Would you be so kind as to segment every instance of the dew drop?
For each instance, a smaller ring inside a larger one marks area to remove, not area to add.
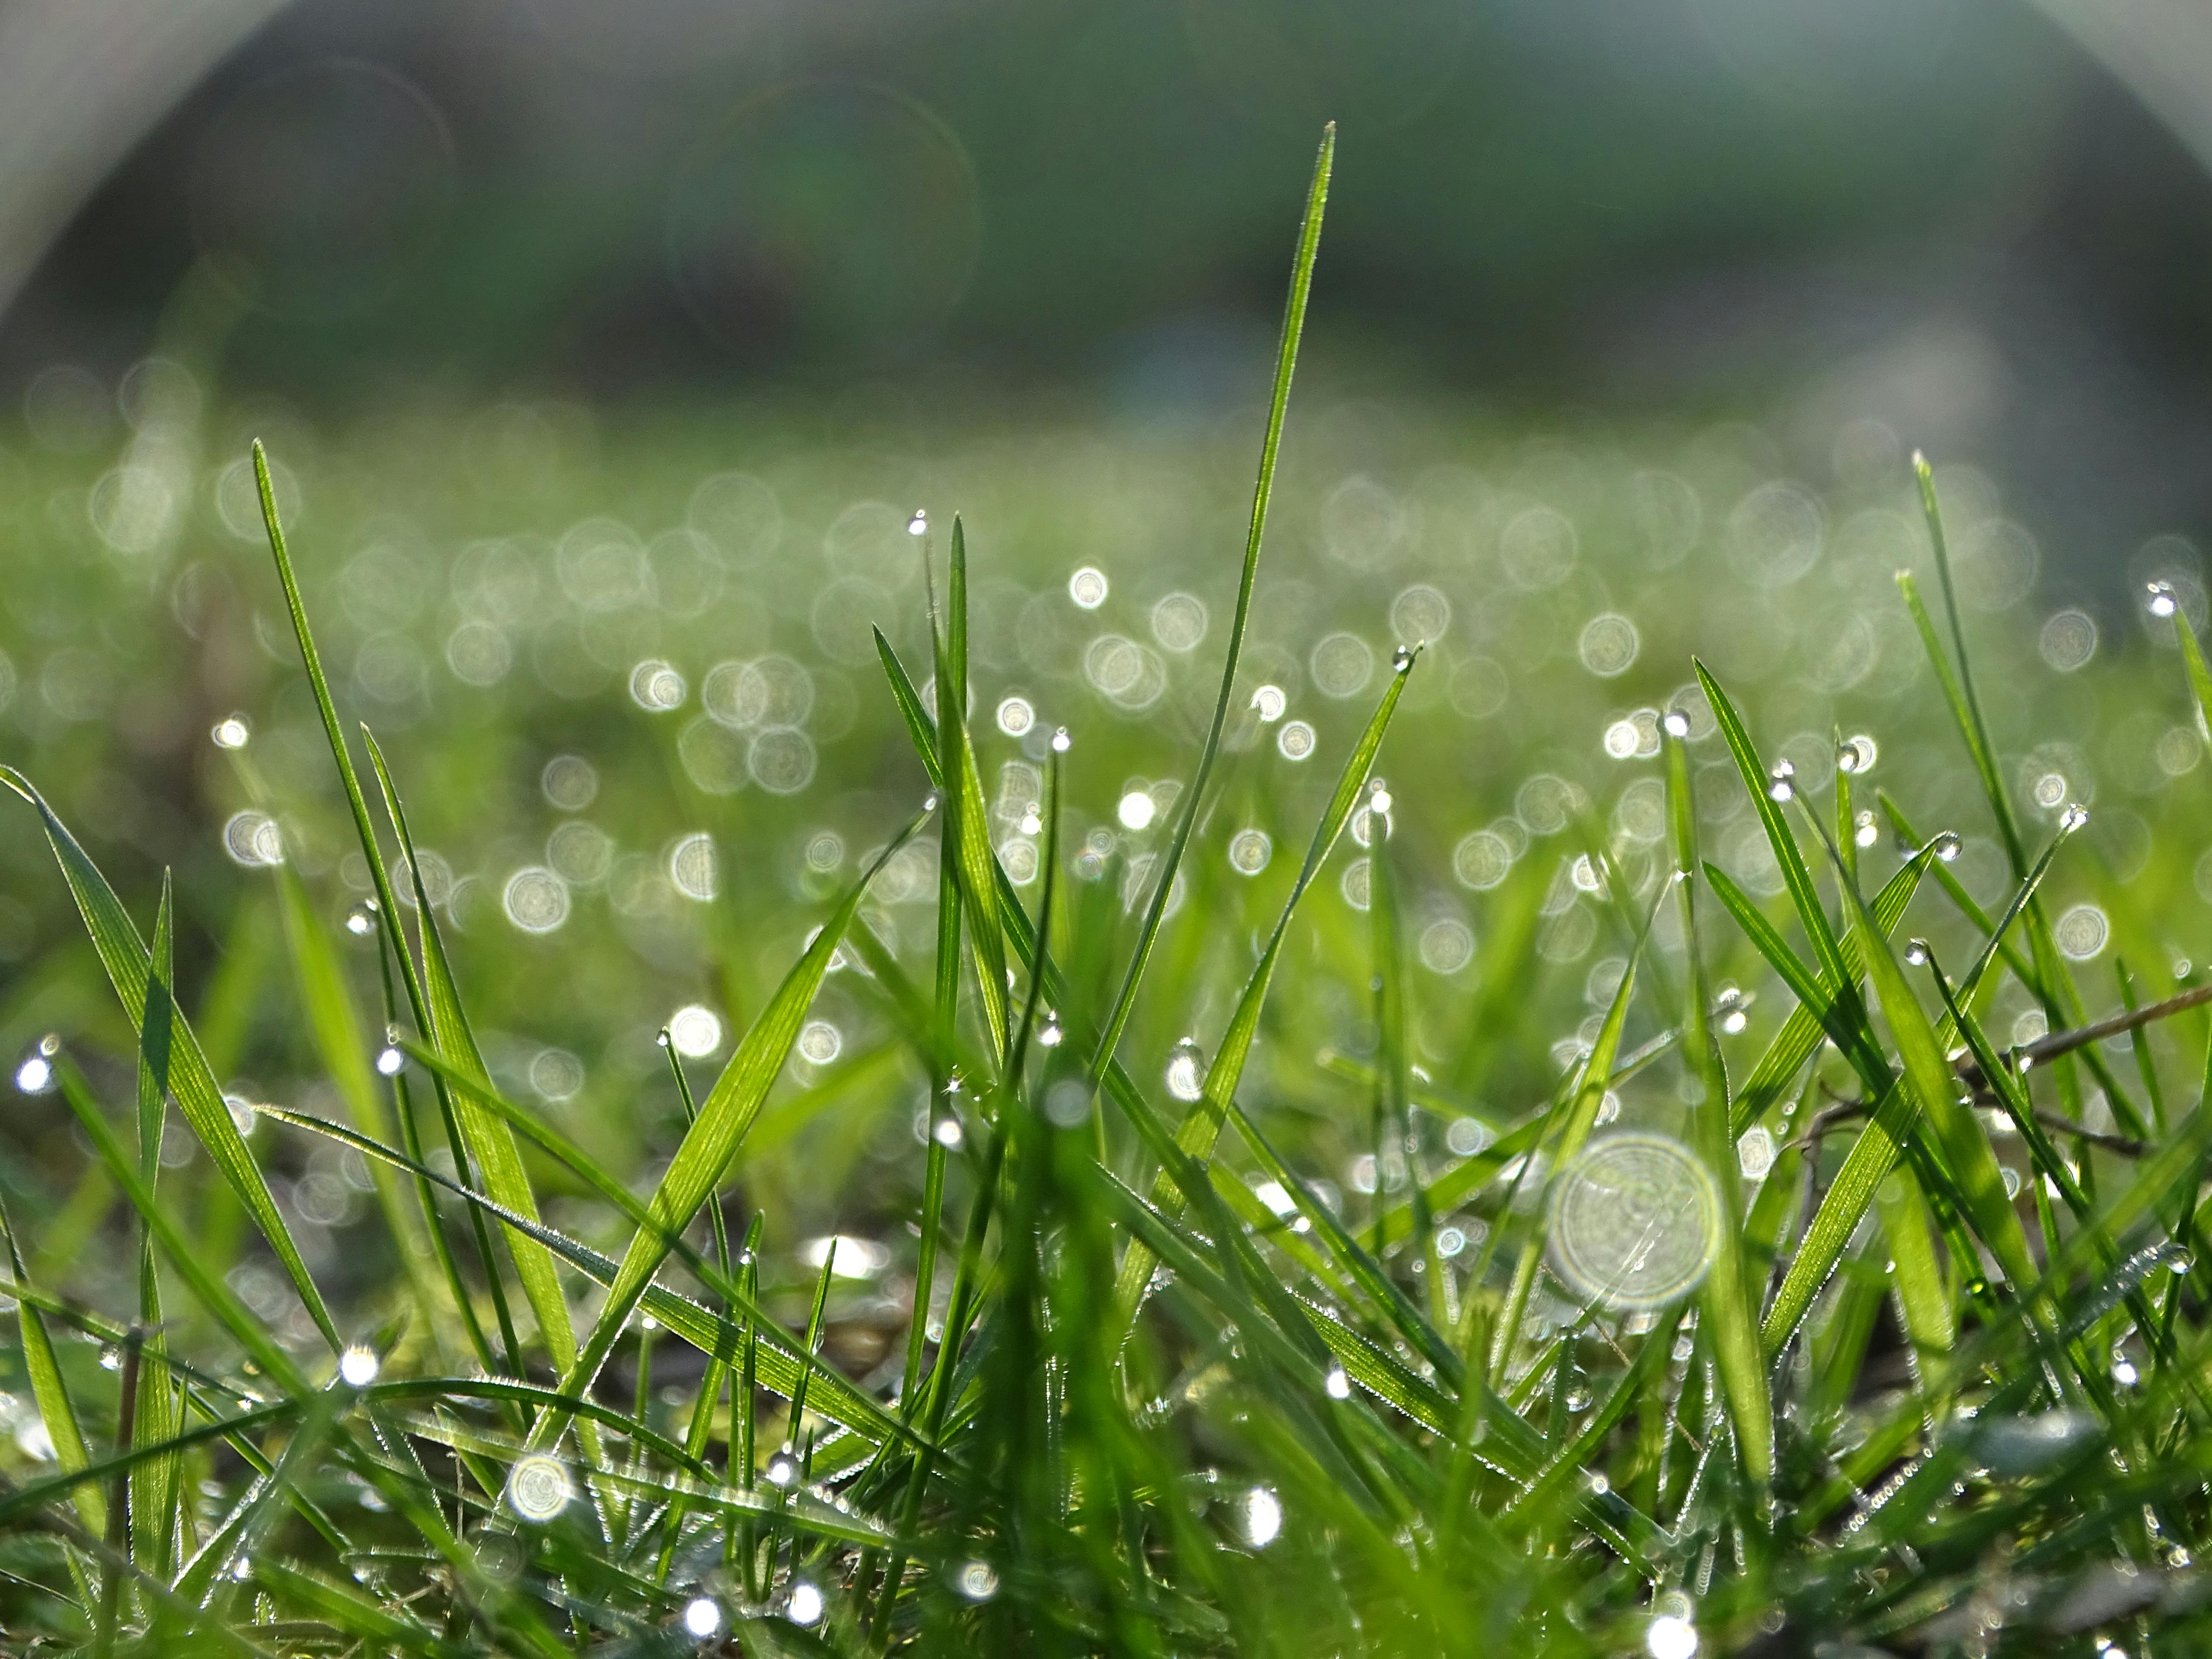
[[[798,1471],[795,1462],[786,1454],[779,1453],[770,1460],[764,1473],[766,1480],[774,1486],[787,1489],[796,1482]]]
[[[2070,833],[2081,828],[2088,820],[2089,814],[2086,806],[2077,802],[2069,805],[2062,815],[2057,826],[2062,833]]]
[[[1875,815],[1871,811],[1863,811],[1855,815],[1853,839],[1856,846],[1863,848],[1873,847],[1879,838],[1879,831]]]
[[[722,1611],[719,1604],[710,1597],[700,1596],[685,1604],[682,1615],[683,1624],[687,1633],[702,1640],[718,1634],[722,1624]]]
[[[1051,747],[1054,752],[1065,754],[1072,747],[1072,738],[1066,728],[1063,726],[1056,729],[1051,740]]]
[[[1036,1033],[1036,1040],[1039,1047],[1048,1048],[1057,1048],[1063,1039],[1063,1031],[1056,1018],[1048,1018]]]
[[[927,509],[916,508],[906,526],[908,535],[918,538],[925,535],[929,528]]]
[[[1347,1374],[1340,1365],[1331,1364],[1324,1381],[1325,1391],[1330,1398],[1339,1400],[1349,1399],[1351,1392],[1351,1383]]]
[[[1960,854],[1962,846],[1961,837],[1955,832],[1948,830],[1940,833],[1931,843],[1936,857],[1945,863],[1954,861]]]
[[[1680,711],[1669,711],[1662,718],[1662,724],[1666,734],[1677,739],[1683,739],[1688,738],[1691,729],[1691,721],[1686,714]]]
[[[386,1048],[378,1054],[375,1064],[380,1073],[386,1077],[397,1076],[405,1066],[405,1054],[397,1048]]]
[[[365,937],[372,932],[375,925],[371,909],[366,904],[356,907],[348,913],[344,924],[348,933],[356,937]]]
[[[210,736],[216,746],[226,750],[235,750],[244,748],[250,741],[252,733],[250,723],[243,714],[233,714],[218,722],[213,728]]]
[[[1401,674],[1409,670],[1414,659],[1415,653],[1412,647],[1401,644],[1395,651],[1393,656],[1393,665],[1395,672]]]
[[[2172,617],[2179,608],[2179,601],[2174,589],[2170,583],[2160,580],[2148,584],[2148,605],[2152,616],[2162,618]]]
[[[1926,939],[1916,937],[1910,940],[1904,957],[1907,963],[1916,966],[1923,965],[1929,960],[1929,947]]]
[[[380,1370],[380,1361],[374,1351],[364,1346],[356,1345],[347,1348],[341,1355],[338,1363],[339,1377],[347,1386],[356,1389],[366,1388],[375,1381]]]

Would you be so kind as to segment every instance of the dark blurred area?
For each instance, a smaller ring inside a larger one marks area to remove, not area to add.
[[[54,363],[83,364],[107,386],[150,349],[183,291],[222,298],[217,381],[318,408],[547,390],[614,403],[799,386],[901,399],[943,385],[1085,386],[1143,410],[1248,400],[1265,370],[1298,193],[1323,119],[1338,119],[1343,142],[1312,337],[1324,362],[1378,386],[1469,397],[1540,422],[1624,416],[1753,416],[1820,448],[1860,416],[1982,465],[2015,490],[2065,562],[2161,529],[2201,530],[2212,502],[2203,393],[2212,374],[2212,192],[2186,145],[2053,16],[2006,0],[1134,0],[1107,9],[1046,1],[512,0],[14,3],[0,3],[0,74],[34,86],[52,116],[9,137],[19,197],[46,191],[46,216],[0,213],[0,282],[58,225],[0,319],[0,387],[20,392]],[[94,137],[125,152],[71,204],[54,205]],[[2169,114],[2197,72],[2179,46],[2162,53]]]

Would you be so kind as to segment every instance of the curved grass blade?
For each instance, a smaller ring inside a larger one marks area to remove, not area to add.
[[[760,1372],[763,1386],[788,1399],[801,1371],[811,1366],[815,1373],[812,1389],[830,1400],[834,1410],[816,1402],[816,1412],[877,1444],[889,1435],[915,1441],[915,1432],[836,1371],[804,1355],[796,1339],[790,1337],[740,1285],[723,1280],[712,1264],[677,1239],[669,1245],[711,1291],[746,1318],[740,1325],[688,1297],[656,1285],[648,1285],[635,1304],[704,1354],[727,1358],[744,1352],[751,1332],[762,1334]],[[620,1272],[617,1261],[546,1225],[504,1209],[494,1200],[341,1124],[286,1109],[264,1104],[256,1110],[275,1121],[330,1138],[452,1193],[508,1229],[532,1237],[581,1274],[604,1285],[611,1285]],[[555,1411],[564,1400],[586,1396],[562,1389],[542,1404]],[[492,1378],[498,1387],[527,1386]]]
[[[331,1314],[234,1121],[189,1023],[179,1012],[172,1034],[169,1088],[180,1112],[276,1255],[318,1328],[333,1351],[343,1346]],[[106,878],[28,780],[11,768],[0,764],[0,781],[36,810],[98,954],[136,1034],[143,1031],[151,977],[151,954]]]
[[[222,1279],[206,1266],[173,1216],[162,1209],[94,1100],[81,1073],[65,1053],[55,1057],[55,1071],[64,1097],[99,1154],[177,1271],[203,1305],[279,1387],[295,1393],[305,1389],[305,1380],[289,1355]]]
[[[1296,911],[1349,820],[1405,689],[1414,659],[1409,656],[1399,668],[1343,768],[1295,881],[1237,1002],[1202,1083],[1200,1097],[1177,1130],[1176,1145],[1189,1158],[1202,1163],[1212,1156],[1250,1054],[1262,1007]],[[1117,1352],[1135,1318],[1155,1263],[1140,1241],[1132,1241],[1125,1254],[1115,1291],[1113,1350]],[[1152,1206],[1170,1216],[1182,1208],[1174,1178],[1164,1171],[1154,1180]]]
[[[670,1251],[669,1237],[681,1233],[718,1186],[781,1071],[837,946],[876,873],[921,826],[918,817],[895,836],[847,894],[747,1031],[687,1131],[650,1202],[655,1226],[635,1233],[592,1332],[562,1380],[562,1393],[585,1393],[649,1281]],[[533,1431],[533,1443],[542,1447],[557,1434],[558,1423],[543,1418]]]

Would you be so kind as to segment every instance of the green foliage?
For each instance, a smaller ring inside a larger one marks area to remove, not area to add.
[[[1549,1653],[1814,1650],[2189,1652],[2200,1644],[2208,1452],[2198,1206],[2212,1136],[2191,980],[2165,995],[2158,927],[2130,916],[2117,1018],[2085,1030],[2076,965],[2106,948],[2043,903],[2089,839],[2068,810],[2039,853],[1978,699],[1930,471],[1919,469],[1949,641],[1906,582],[1948,769],[1896,768],[1898,793],[1944,816],[1926,842],[1886,792],[1894,853],[1852,794],[1874,746],[1820,741],[1826,763],[1770,764],[1752,733],[1766,704],[1709,671],[1607,731],[1614,761],[1650,760],[1608,821],[1556,775],[1520,811],[1577,851],[1468,869],[1496,923],[1474,964],[1423,910],[1423,817],[1449,783],[1403,752],[1434,657],[1410,637],[1315,796],[1273,774],[1337,733],[1267,749],[1287,694],[1254,687],[1267,526],[1333,151],[1326,143],[1310,191],[1219,680],[1142,731],[1155,767],[1188,738],[1172,795],[1054,725],[986,792],[984,723],[969,720],[985,588],[956,520],[939,604],[867,636],[910,795],[882,788],[874,847],[775,889],[774,838],[736,839],[738,870],[775,902],[741,914],[691,837],[664,856],[719,929],[701,1000],[633,1038],[648,1062],[586,1112],[565,1049],[518,1065],[494,1024],[585,975],[612,1000],[641,960],[502,939],[455,895],[402,803],[422,734],[362,738],[384,819],[372,816],[261,451],[252,475],[301,665],[297,728],[330,753],[351,840],[246,849],[270,873],[275,922],[246,900],[210,976],[179,884],[161,881],[150,941],[65,817],[12,768],[92,945],[88,967],[41,958],[54,986],[98,971],[118,1006],[26,1052],[17,1113],[74,1121],[72,1192],[5,1216],[18,1401],[0,1504],[0,1628],[54,1645],[120,1652]],[[2192,627],[2176,601],[2181,672],[2142,682],[2176,721],[2212,696]],[[1583,1025],[1553,1045],[1548,968],[1581,960],[1604,927],[1619,953],[1578,974]],[[237,750],[233,778],[271,828],[308,787]],[[468,777],[430,776],[410,797],[448,828],[472,811]],[[297,1088],[226,1086],[256,1042],[281,1047]],[[1077,793],[1097,764],[1122,830],[1077,834]],[[1308,839],[1293,878],[1268,883],[1265,826]],[[1993,834],[1994,878],[1952,869],[1969,835]],[[331,1221],[323,1182],[374,1197],[363,1217]],[[2098,1050],[2124,1037],[2146,1115]],[[678,738],[653,757],[676,775],[714,775]],[[1784,1006],[1752,1034],[1752,976]],[[686,1061],[728,1048],[699,1095]],[[635,701],[666,702],[647,659]]]

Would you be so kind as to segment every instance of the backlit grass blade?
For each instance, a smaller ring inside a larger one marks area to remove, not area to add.
[[[1248,626],[1290,392],[1311,286],[1335,147],[1334,123],[1326,127],[1309,189],[1281,331],[1268,414],[1222,679],[1211,722],[1196,765],[1180,798],[1170,842],[1152,874],[1152,893],[1122,981],[1100,1031],[1090,1068],[1095,1084],[1115,1054],[1162,925],[1183,854],[1200,811],[1221,744]]]
[[[171,881],[166,870],[150,956],[148,994],[141,1031],[137,1067],[138,1174],[149,1194],[157,1194],[174,1024],[174,910]],[[144,1334],[137,1346],[136,1398],[131,1416],[133,1448],[161,1445],[174,1434],[181,1421],[175,1382],[169,1372],[159,1282],[151,1231],[142,1224],[139,1236],[139,1323]],[[131,1553],[133,1563],[155,1577],[166,1577],[170,1571],[180,1474],[179,1460],[173,1455],[151,1460],[133,1468],[128,1483]]]
[[[1934,1128],[1951,1171],[1969,1205],[1975,1228],[2015,1289],[2026,1289],[2038,1276],[1981,1121],[1960,1097],[1961,1087],[1935,1028],[1908,984],[1887,939],[1855,887],[1844,881],[1845,899],[1858,931],[1880,1004],[1902,1060],[1905,1081]]]
[[[2154,596],[2154,607],[2170,604],[2178,640],[2184,659],[2186,677],[2197,712],[2200,732],[2212,732],[2212,670],[2208,665],[2195,630],[2185,608],[2172,593]]]
[[[17,1294],[16,1312],[22,1359],[38,1413],[58,1465],[65,1476],[88,1468],[89,1458],[78,1417],[63,1377],[44,1313],[31,1298]],[[106,1501],[98,1485],[90,1481],[72,1488],[71,1498],[84,1528],[95,1536],[105,1534],[106,1522]],[[0,1232],[5,1232],[13,1286],[27,1285],[28,1275],[13,1222],[0,1207]]]
[[[1711,1266],[1698,1294],[1703,1335],[1710,1345],[1743,1474],[1763,1500],[1773,1480],[1775,1452],[1771,1395],[1758,1338],[1754,1279],[1744,1255],[1741,1190],[1726,1069],[1710,1025],[1711,999],[1698,938],[1695,902],[1698,846],[1681,732],[1662,732],[1674,862],[1673,885],[1688,966],[1684,1056],[1698,1086],[1690,1109],[1690,1137],[1711,1176],[1721,1200]],[[1726,701],[1699,665],[1698,672],[1718,714]],[[1754,778],[1747,780],[1765,809],[1774,804]],[[1826,925],[1814,896],[1808,927]]]
[[[1851,1147],[1818,1212],[1807,1224],[1792,1261],[1769,1307],[1762,1328],[1762,1343],[1770,1358],[1780,1352],[1840,1258],[1853,1231],[1915,1127],[1916,1109],[1910,1091],[1894,1085],[1876,1097],[1875,1113]],[[1975,965],[1960,988],[1961,1000],[1969,1000],[1992,962],[1997,958],[2011,926],[2025,914],[2069,830],[2064,826],[2015,893],[2004,917],[1992,926]]]
[[[1612,998],[1599,1032],[1582,1069],[1582,1082],[1568,1098],[1554,1133],[1540,1143],[1554,1172],[1565,1168],[1583,1149],[1596,1122],[1635,989],[1640,948],[1629,960]],[[1540,1225],[1524,1240],[1506,1296],[1504,1309],[1492,1339],[1488,1370],[1493,1382],[1500,1382],[1519,1340],[1521,1323],[1538,1273],[1546,1240]]]
[[[936,649],[938,736],[943,775],[957,781],[943,792],[946,836],[956,854],[956,867],[969,904],[967,934],[975,955],[980,1006],[997,1056],[1003,1056],[1009,1036],[1006,958],[1003,937],[991,899],[994,860],[981,782],[968,730],[968,587],[964,527],[956,515],[951,530],[945,627],[941,638],[932,629]]]
[[[1760,822],[1795,908],[1832,995],[1855,1002],[1855,981],[1846,969],[1836,935],[1823,908],[1809,871],[1781,810],[1780,801],[1790,799],[1796,788],[1787,775],[1771,780],[1734,705],[1702,663],[1693,660],[1693,667]]]
[[[1958,607],[1946,535],[1931,466],[1924,455],[1916,450],[1911,460],[1926,522],[1956,659],[1955,668],[1942,651],[1910,571],[1899,573],[1897,580],[1989,800],[2016,878],[2025,874],[2027,861],[2015,815],[2002,781],[1974,684]]]
[[[692,1252],[685,1264],[749,1322],[741,1325],[686,1296],[656,1285],[648,1287],[635,1304],[706,1355],[741,1353],[755,1332],[767,1339],[759,1345],[761,1384],[788,1399],[802,1370],[813,1367],[814,1411],[877,1443],[888,1435],[913,1439],[913,1432],[870,1396],[830,1369],[810,1359],[739,1283],[723,1282],[711,1263]],[[336,1140],[373,1159],[380,1159],[462,1199],[511,1231],[531,1237],[576,1271],[602,1285],[611,1285],[619,1275],[618,1261],[543,1224],[509,1212],[485,1195],[346,1127],[285,1109],[265,1105],[258,1109],[268,1118]],[[577,1397],[573,1391],[557,1391],[562,1398]]]
[[[187,1020],[178,1012],[172,1037],[169,1087],[177,1106],[235,1195],[265,1237],[319,1330],[334,1350],[342,1345],[333,1320],[228,1107]],[[143,1027],[150,979],[150,953],[112,887],[79,843],[27,778],[9,767],[0,766],[0,780],[36,810],[93,943],[136,1034]]]
[[[684,1137],[651,1201],[652,1214],[665,1234],[680,1233],[718,1187],[782,1066],[842,936],[875,875],[921,826],[917,818],[891,841],[849,890],[746,1032]],[[562,1393],[584,1393],[670,1248],[663,1233],[641,1227],[628,1247],[593,1328],[562,1381]],[[559,1425],[542,1419],[532,1437],[541,1446]]]
[[[288,861],[274,870],[284,934],[300,1002],[320,1066],[344,1100],[354,1123],[372,1138],[390,1142],[396,1138],[386,1103],[369,1060],[370,1051],[330,935],[295,867]],[[426,1271],[430,1249],[392,1172],[386,1165],[370,1166],[379,1209],[388,1229],[419,1316],[433,1329],[440,1321],[441,1302]]]
[[[1377,752],[1404,691],[1414,659],[1410,656],[1397,669],[1377,708],[1346,761],[1296,878],[1254,969],[1248,978],[1201,1085],[1200,1096],[1177,1131],[1176,1144],[1188,1156],[1201,1162],[1210,1158],[1240,1082],[1257,1031],[1262,1007],[1296,910],[1347,823],[1370,775]],[[1155,1264],[1141,1243],[1133,1239],[1125,1253],[1115,1290],[1115,1316],[1123,1334],[1135,1316]],[[1172,1216],[1182,1207],[1173,1178],[1164,1172],[1154,1182],[1152,1206]]]
[[[63,1095],[100,1157],[171,1263],[204,1307],[278,1387],[297,1393],[306,1388],[304,1378],[290,1356],[229,1286],[205,1267],[176,1218],[159,1204],[94,1101],[73,1061],[64,1054],[55,1058],[55,1068]]]
[[[1813,1008],[1801,1000],[1788,1016],[1754,1069],[1735,1096],[1734,1129],[1740,1135],[1766,1114],[1826,1037],[1824,1023]],[[1876,921],[1887,932],[1893,932],[1931,863],[1924,852],[1910,859],[1881,888],[1871,903]],[[1846,970],[1855,981],[1863,973],[1863,957],[1855,938],[1847,933],[1838,943]]]
[[[421,865],[403,806],[380,749],[365,726],[362,735],[414,888],[422,981],[430,1018],[428,1036],[467,1084],[453,1089],[456,1113],[468,1148],[490,1196],[520,1215],[538,1218],[535,1196],[510,1127],[483,1108],[481,1097],[491,1090],[490,1078],[461,1004],[434,911],[420,874]],[[550,1255],[527,1237],[509,1237],[508,1250],[556,1370],[565,1372],[574,1366],[577,1351],[571,1316]]]

